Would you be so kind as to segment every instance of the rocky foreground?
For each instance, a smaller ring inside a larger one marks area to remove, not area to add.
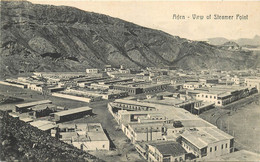
[[[52,137],[47,133],[40,130],[18,119],[9,116],[7,112],[0,111],[0,123],[1,129],[0,127],[1,132],[0,143],[1,143],[0,148],[0,161],[12,161],[16,160],[25,161],[31,161],[35,162],[40,161],[71,161],[69,162],[76,161],[102,161],[91,155],[70,145],[60,141]]]

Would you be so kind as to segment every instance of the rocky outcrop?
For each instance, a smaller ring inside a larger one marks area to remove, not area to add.
[[[42,131],[37,128],[16,118],[9,116],[7,112],[0,111],[0,126],[1,130],[0,137],[0,150],[1,148],[0,157],[0,161],[16,161],[14,160],[23,161],[36,161],[34,162],[43,161],[102,161],[94,156],[77,148],[73,146],[63,142],[53,137],[51,137],[49,133]]]

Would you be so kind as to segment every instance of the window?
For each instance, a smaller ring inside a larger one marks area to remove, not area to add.
[[[214,96],[214,99],[216,99],[216,96]]]
[[[200,95],[197,96],[200,97]]]
[[[206,98],[208,98],[208,95],[206,95]]]
[[[227,142],[226,144],[226,149],[227,147]]]
[[[105,145],[101,146],[104,148],[105,148]]]
[[[212,96],[209,97],[212,98]]]
[[[212,152],[212,147],[210,147],[210,152]]]
[[[217,146],[215,146],[215,152],[217,150]]]
[[[218,101],[218,104],[220,104],[220,101]]]
[[[204,97],[204,95],[201,96]]]

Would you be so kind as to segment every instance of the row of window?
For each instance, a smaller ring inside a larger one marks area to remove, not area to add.
[[[205,95],[205,98],[209,98],[212,99],[212,98],[216,99],[216,96],[209,95]],[[201,95],[201,97],[204,97],[204,95]],[[200,97],[200,95],[196,95],[199,97]]]
[[[222,144],[221,147],[221,149],[224,149],[224,144]],[[215,147],[215,151],[217,151],[218,147],[216,145]],[[225,147],[226,148],[227,148],[228,144],[226,142]],[[212,152],[212,147],[210,147],[210,152]]]

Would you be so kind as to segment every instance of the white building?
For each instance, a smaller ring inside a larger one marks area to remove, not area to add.
[[[95,74],[99,73],[100,71],[100,69],[94,68],[92,69],[86,69],[86,73]]]
[[[183,161],[185,160],[186,150],[182,148],[182,146],[178,143],[174,141],[157,141],[155,142],[151,142],[147,144],[148,150],[147,148],[148,155],[148,159],[147,157],[148,162],[155,162],[178,161]]]
[[[81,123],[77,124],[60,124],[57,130],[53,130],[52,132],[52,136],[56,135],[59,139],[76,147],[80,149],[85,151],[96,150],[109,150],[110,146],[110,143],[100,123],[88,123],[86,124]]]
[[[247,87],[254,88],[254,87],[257,88],[258,92],[260,91],[260,77],[256,77],[252,78],[245,78],[245,83]]]
[[[196,93],[196,98],[197,100],[201,100],[205,102],[208,102],[215,103],[216,106],[223,106],[240,99],[245,97],[249,95],[249,91],[248,88],[244,87],[225,86],[215,86],[217,87],[212,87],[207,89],[209,90],[201,91],[197,94]]]
[[[193,154],[198,158],[203,158],[201,157],[208,159],[214,158],[223,155],[228,154],[234,151],[234,137],[214,127],[205,127],[203,128],[195,128],[186,130],[185,132],[181,134],[181,143],[184,149],[188,152]]]

